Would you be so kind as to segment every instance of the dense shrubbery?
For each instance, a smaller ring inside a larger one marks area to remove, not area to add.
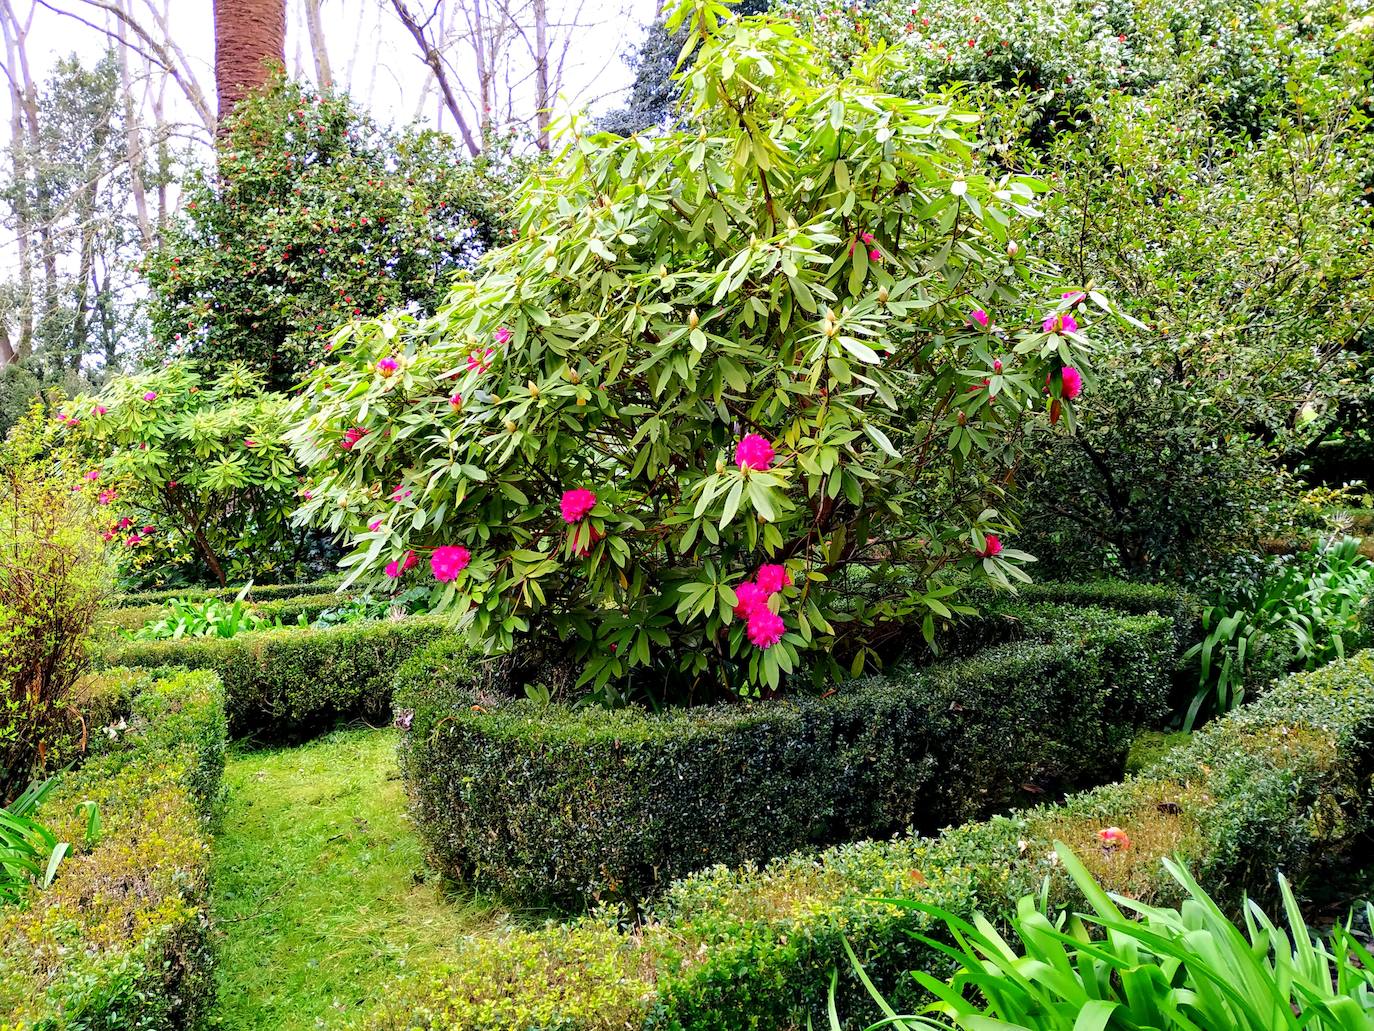
[[[440,642],[400,670],[394,703],[410,726],[401,755],[417,824],[438,867],[463,881],[530,901],[640,900],[674,879],[710,864],[761,861],[805,845],[884,836],[912,826],[928,831],[1027,799],[1030,792],[1058,792],[1119,776],[1131,737],[1162,713],[1172,665],[1173,629],[1165,618],[1010,607],[986,622],[984,639],[1025,635],[1028,642],[987,649],[970,658],[841,686],[828,697],[652,713],[511,700],[482,689],[470,655],[459,642]]]
[[[448,630],[447,619],[418,617],[395,621],[365,622],[322,629],[294,627],[243,634],[229,639],[193,638],[170,641],[133,641],[108,645],[99,656],[107,665],[149,668],[172,666],[215,670],[224,686],[230,729],[235,736],[255,735],[271,741],[296,740],[346,717],[358,717],[384,721],[389,719],[392,681],[398,667],[417,650]]]
[[[87,664],[87,638],[109,586],[104,551],[94,513],[97,507],[68,464],[65,474],[51,461],[52,431],[36,409],[0,450],[0,806],[19,792],[36,772],[68,762],[84,742],[79,729],[73,737],[74,686]]]
[[[105,537],[120,549],[131,578],[207,580],[221,584],[274,574],[293,576],[309,554],[310,538],[292,531],[287,520],[299,493],[298,469],[282,438],[287,426],[285,396],[264,391],[260,377],[235,364],[208,379],[192,363],[176,362],[149,373],[117,378],[100,395],[74,398],[61,416],[73,441],[90,463],[84,474],[106,513]]]
[[[97,738],[101,751],[76,772],[66,773],[39,812],[75,850],[47,890],[31,889],[24,905],[0,911],[0,1027],[67,1029],[123,1028],[165,1031],[197,1025],[213,995],[208,934],[209,821],[219,795],[225,744],[225,718],[220,688],[212,674],[177,672],[162,675],[111,673],[109,685],[121,720]],[[88,831],[84,802],[95,802],[101,821],[94,841],[81,845]],[[97,695],[105,686],[88,686]]]
[[[283,82],[238,104],[224,126],[216,170],[186,182],[186,210],[143,264],[151,289],[155,352],[246,362],[275,389],[286,389],[314,363],[328,361],[329,339],[337,326],[359,315],[411,306],[431,311],[449,289],[448,277],[506,234],[505,206],[526,162],[511,159],[495,141],[486,156],[473,163],[460,159],[450,139],[434,132],[396,133],[380,128],[343,96],[319,94],[300,83]]]
[[[614,923],[594,915],[562,928],[512,934],[498,946],[483,944],[425,986],[402,989],[370,1022],[375,1029],[503,1029],[513,1026],[607,1029],[626,1027],[720,1029],[805,1026],[822,1022],[836,970],[841,1011],[853,1020],[876,1014],[845,953],[846,939],[897,1008],[919,1004],[919,988],[904,972],[941,969],[945,958],[910,935],[936,926],[931,918],[880,900],[909,899],[1004,920],[1022,896],[1038,892],[1048,876],[1054,903],[1079,905],[1050,844],[1064,841],[1104,886],[1150,904],[1176,904],[1181,889],[1160,866],[1165,857],[1180,856],[1222,904],[1235,904],[1246,889],[1259,895],[1273,888],[1273,870],[1283,869],[1298,891],[1336,855],[1374,827],[1367,785],[1374,768],[1374,652],[1367,653],[1291,678],[1261,700],[1216,722],[1136,779],[1073,797],[1066,802],[959,828],[936,839],[910,838],[844,845],[818,855],[803,852],[760,870],[717,868],[677,883],[634,934],[607,934]],[[1106,847],[1100,832],[1115,826],[1130,836],[1130,848]],[[590,954],[598,959],[581,967],[575,961]]]
[[[293,440],[315,479],[301,515],[347,535],[350,579],[431,582],[436,606],[457,608],[480,647],[509,650],[517,639],[566,664],[595,690],[708,695],[770,692],[805,661],[821,681],[877,658],[870,643],[895,625],[933,626],[968,580],[1014,580],[1027,556],[1001,546],[1000,488],[1026,420],[1073,421],[1072,400],[1083,388],[1087,314],[1108,307],[1100,293],[1064,292],[1041,265],[1015,257],[1042,185],[1016,176],[987,175],[968,161],[976,116],[883,94],[870,85],[885,59],[840,78],[789,22],[752,18],[717,25],[728,11],[705,1],[682,8],[696,54],[683,107],[695,128],[651,138],[578,137],[558,166],[531,178],[520,208],[521,239],[500,251],[431,319],[383,318],[340,333],[346,365],[316,375]],[[867,569],[896,562],[912,571],[899,592],[875,593]]]

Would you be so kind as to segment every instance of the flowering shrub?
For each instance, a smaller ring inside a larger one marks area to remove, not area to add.
[[[273,389],[288,388],[311,363],[328,360],[327,338],[337,322],[395,305],[431,310],[443,299],[448,272],[470,265],[480,252],[508,232],[502,209],[526,162],[511,159],[494,139],[487,157],[464,162],[450,139],[436,132],[392,132],[381,128],[340,95],[321,94],[296,82],[279,82],[270,90],[253,92],[225,122],[213,174],[194,176],[185,187],[187,201],[160,248],[146,257],[143,268],[152,291],[151,322],[157,351],[212,361],[239,360],[264,373]]]
[[[31,414],[17,425],[0,451],[0,807],[17,793],[33,774],[67,762],[83,742],[73,741],[69,728],[81,722],[75,717],[75,686],[88,661],[87,638],[109,585],[103,548],[89,497],[76,489],[84,482],[69,472],[71,454],[63,452],[57,431],[36,404]],[[67,461],[53,461],[54,452]]]
[[[175,362],[156,372],[114,379],[98,397],[76,397],[59,416],[89,461],[84,488],[103,507],[103,536],[120,550],[130,568],[179,569],[191,579],[241,582],[302,558],[306,541],[290,530],[288,519],[298,487],[298,468],[284,442],[285,397],[262,390],[261,377],[233,364],[212,381],[204,382],[194,363]]]
[[[600,689],[645,666],[652,682],[705,683],[744,693],[772,690],[811,653],[818,675],[865,667],[891,641],[952,612],[959,587],[976,578],[1011,584],[1029,555],[987,541],[1008,529],[995,507],[1025,419],[1073,417],[1062,369],[1087,367],[1089,312],[1109,307],[1101,294],[1052,288],[1049,270],[1014,256],[1042,185],[1016,176],[990,177],[968,160],[972,114],[886,95],[871,86],[885,59],[841,78],[787,20],[730,18],[725,8],[707,0],[677,12],[690,22],[694,55],[682,111],[691,128],[648,139],[575,134],[558,163],[528,181],[519,205],[520,239],[493,254],[432,319],[395,315],[339,330],[340,366],[314,375],[290,440],[314,479],[298,517],[344,535],[349,580],[431,581],[435,607],[455,610],[477,643],[504,651],[523,633],[581,664],[580,682]],[[898,583],[872,574],[895,563],[910,573]],[[463,569],[446,557],[466,548]]]

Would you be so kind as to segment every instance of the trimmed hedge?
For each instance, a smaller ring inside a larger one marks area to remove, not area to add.
[[[163,673],[111,672],[109,696],[130,700],[113,738],[96,728],[92,756],[78,771],[65,775],[37,815],[73,847],[49,889],[31,888],[25,904],[0,908],[0,1030],[85,1031],[96,1028],[165,1031],[196,1026],[213,998],[208,918],[211,817],[220,792],[226,735],[222,690],[213,673],[170,671]],[[84,846],[85,823],[76,806],[89,799],[99,806],[101,833],[93,847]]]
[[[456,642],[442,642],[405,665],[397,676],[395,705],[414,712],[401,752],[414,817],[432,860],[447,875],[528,902],[579,905],[591,900],[639,901],[672,880],[714,863],[759,862],[804,846],[887,835],[913,826],[928,831],[1028,800],[1031,792],[1057,793],[1120,776],[1131,738],[1162,711],[1174,630],[1163,617],[1031,606],[1002,612],[1019,633],[1040,638],[990,648],[973,657],[846,684],[829,697],[651,712],[546,706],[523,699],[477,697],[469,654]]]
[[[170,641],[126,641],[105,649],[100,658],[107,666],[150,667],[173,666],[215,670],[224,686],[230,731],[236,737],[252,734],[275,741],[301,739],[343,718],[360,717],[371,720],[389,720],[392,679],[402,662],[447,631],[450,624],[441,617],[413,617],[405,619],[361,622],[326,628],[287,628],[243,634],[229,639],[199,638]]]
[[[325,610],[343,604],[349,597],[332,594],[309,593],[305,595],[284,597],[272,600],[252,602],[254,610],[267,619],[279,619],[288,625],[295,624],[298,616],[303,614],[311,621]],[[172,611],[166,603],[109,608],[100,613],[97,628],[135,631],[151,622],[170,616]],[[204,598],[193,598],[195,602]]]
[[[964,826],[935,839],[907,837],[794,855],[759,869],[718,867],[679,882],[633,932],[614,934],[614,914],[585,917],[566,926],[514,933],[501,942],[473,949],[454,966],[397,989],[369,1021],[370,1028],[482,1031],[505,1029],[643,1029],[684,1031],[822,1027],[832,972],[838,971],[839,1010],[857,1027],[876,1015],[843,950],[847,940],[899,1012],[919,1004],[908,969],[943,970],[944,959],[910,934],[933,929],[927,917],[880,901],[906,897],[1001,921],[1013,912],[1017,900],[1049,880],[1054,901],[1079,906],[1051,853],[1054,840],[1067,842],[1109,889],[1155,903],[1177,903],[1178,887],[1161,869],[1162,857],[1180,855],[1210,892],[1234,906],[1245,891],[1262,896],[1274,889],[1273,871],[1281,868],[1299,891],[1323,872],[1325,863],[1374,827],[1374,651],[1289,678],[1261,700],[1216,722],[1139,777],[1072,797],[1067,802]],[[1133,846],[1123,853],[1102,850],[1096,832],[1112,824],[1128,831]],[[586,952],[598,958],[588,971],[566,966],[561,960]]]
[[[213,598],[224,600],[233,600],[241,589],[241,585],[236,587],[214,588],[184,587],[117,595],[111,600],[114,607],[134,607],[161,606],[173,599],[203,600]],[[248,598],[256,602],[334,593],[342,581],[340,577],[335,576],[305,583],[270,585],[253,585]]]

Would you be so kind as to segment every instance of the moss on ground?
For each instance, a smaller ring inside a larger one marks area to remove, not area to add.
[[[1132,743],[1126,763],[1126,773],[1131,774],[1138,774],[1190,739],[1191,733],[1182,731],[1168,732],[1146,731],[1136,737]]]
[[[298,748],[249,752],[232,757],[226,771],[228,800],[216,841],[213,871],[214,911],[218,949],[218,1004],[213,1026],[224,1031],[285,1031],[348,1026],[353,1016],[372,1007],[395,979],[456,957],[471,935],[494,932],[505,923],[503,914],[487,903],[450,892],[424,866],[420,845],[406,816],[404,787],[396,764],[394,730],[342,730]]]

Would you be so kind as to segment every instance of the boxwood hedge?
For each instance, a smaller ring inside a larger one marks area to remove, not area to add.
[[[449,640],[408,662],[398,673],[395,704],[412,720],[401,754],[418,827],[436,866],[469,883],[530,902],[578,905],[590,900],[641,900],[671,880],[716,862],[759,862],[804,846],[896,833],[908,827],[930,830],[1045,794],[1049,795],[1120,776],[1130,739],[1160,712],[1166,688],[1174,630],[1163,617],[1029,606],[1000,613],[1023,639],[972,656],[846,684],[827,696],[666,711],[589,709],[478,695],[466,651]]]
[[[642,922],[621,929],[615,912],[599,912],[563,926],[514,933],[462,955],[455,965],[399,987],[368,1021],[370,1028],[483,1031],[509,1029],[712,1031],[822,1027],[832,976],[838,978],[839,1010],[858,1025],[876,1015],[845,954],[846,940],[899,1010],[919,1003],[907,969],[941,969],[942,957],[910,934],[931,929],[926,917],[882,900],[911,898],[1000,921],[1013,911],[1017,899],[1048,884],[1054,902],[1079,905],[1052,855],[1053,841],[1068,843],[1109,889],[1154,902],[1177,903],[1177,886],[1161,869],[1160,858],[1179,855],[1217,898],[1234,905],[1244,892],[1272,890],[1274,869],[1282,869],[1300,891],[1374,826],[1374,652],[1366,652],[1318,671],[1290,677],[1259,701],[1218,721],[1138,777],[1045,806],[960,827],[935,838],[905,836],[795,854],[762,867],[713,868],[676,883]],[[1102,849],[1097,831],[1108,826],[1124,828],[1133,843],[1125,852]],[[597,958],[584,968],[571,963],[584,954]]]
[[[178,671],[157,673],[111,672],[108,697],[129,703],[107,730],[94,728],[93,755],[79,770],[64,775],[37,815],[73,848],[49,889],[32,888],[23,904],[0,908],[0,1029],[58,1031],[114,1028],[162,1031],[196,1026],[213,995],[208,927],[209,826],[221,783],[226,735],[222,690],[213,673]],[[101,825],[95,843],[86,843],[86,823],[77,806],[89,799],[97,804]]]
[[[161,606],[173,599],[200,601],[212,598],[231,601],[243,587],[241,585],[222,588],[184,587],[115,595],[111,603],[116,607],[134,607]],[[334,593],[341,581],[338,576],[305,583],[270,585],[253,585],[248,596],[256,602]]]
[[[229,639],[199,638],[168,641],[127,641],[106,648],[100,658],[107,665],[151,668],[171,665],[215,670],[224,686],[231,735],[278,741],[301,739],[343,718],[360,717],[372,720],[390,719],[391,684],[397,669],[408,657],[447,631],[448,621],[434,617],[412,617],[407,619],[367,621],[319,629],[294,627],[243,634]]]

